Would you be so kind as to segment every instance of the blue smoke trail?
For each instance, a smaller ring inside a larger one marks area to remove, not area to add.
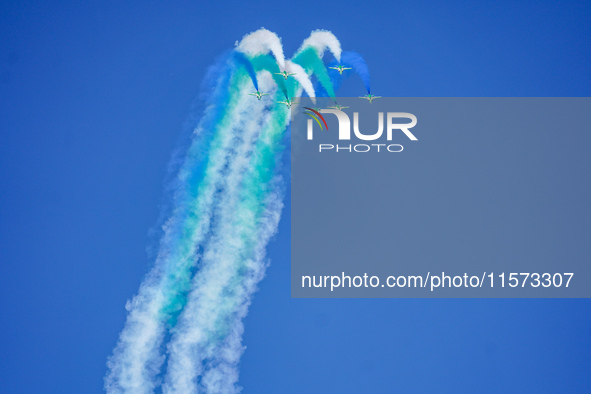
[[[340,64],[346,67],[351,67],[353,72],[355,72],[361,79],[369,95],[371,93],[369,68],[361,55],[355,52],[350,51],[342,52],[341,62],[333,61],[329,64],[329,67],[334,67]],[[337,70],[329,69],[329,74],[335,90],[339,88],[343,78],[349,75],[351,70],[345,70],[341,76]]]
[[[256,91],[260,90],[259,89],[257,80],[256,73],[252,64],[248,58],[243,53],[238,51],[234,51],[234,54],[236,62],[244,67],[246,70],[251,79]]]

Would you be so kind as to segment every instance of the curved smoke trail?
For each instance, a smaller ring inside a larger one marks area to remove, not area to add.
[[[259,55],[252,58],[251,62],[254,68],[258,72],[263,71],[267,71],[271,76],[283,94],[284,98],[290,98],[284,78],[277,74],[281,71],[275,60],[271,57],[267,55]]]
[[[252,57],[271,52],[275,58],[281,69],[285,69],[285,59],[280,38],[274,33],[268,30],[262,28],[243,37],[240,43],[236,43],[237,50],[246,54]]]
[[[242,343],[243,321],[258,283],[263,278],[268,263],[265,259],[266,245],[277,229],[282,207],[284,185],[279,170],[290,118],[288,109],[276,102],[305,92],[312,97],[316,96],[308,74],[314,74],[328,92],[333,90],[321,57],[328,47],[338,59],[341,55],[338,40],[328,32],[314,32],[304,43],[301,50],[292,61],[285,61],[280,40],[275,33],[262,29],[244,37],[234,50],[214,65],[206,109],[196,128],[185,158],[174,183],[173,210],[165,225],[154,267],[145,278],[136,296],[127,303],[128,316],[117,345],[109,359],[105,387],[109,393],[151,393],[158,389],[163,379],[162,391],[166,393],[188,392],[229,393],[238,392],[238,364],[244,349]],[[252,89],[250,83],[271,95],[259,100],[247,95]],[[287,68],[298,74],[298,78],[285,79],[275,73]]]
[[[235,50],[234,54],[237,63],[242,65],[244,67],[248,74],[251,79],[255,89],[257,91],[259,90],[258,83],[256,75],[256,71],[255,71],[253,66],[249,59],[241,52]]]
[[[334,98],[335,95],[326,67],[319,56],[316,50],[312,47],[307,47],[293,57],[292,62],[300,65],[308,73],[315,75],[320,84],[330,97]]]
[[[308,48],[312,48],[316,51],[319,58],[322,58],[324,53],[327,49],[331,51],[337,62],[341,61],[341,51],[342,53],[340,42],[332,32],[324,30],[314,30],[308,38],[304,40],[301,46],[296,53],[302,52],[304,50]]]
[[[335,95],[331,80],[326,68],[322,60],[325,51],[329,49],[337,61],[340,61],[342,52],[340,42],[331,32],[323,30],[316,30],[306,39],[305,39],[293,58],[292,61],[303,67],[307,73],[314,74],[319,82],[321,91],[326,93],[334,99]]]
[[[314,104],[316,103],[314,87],[306,71],[299,64],[292,62],[288,60],[286,63],[286,69],[290,72],[296,73],[293,77],[295,81],[299,84],[309,97]],[[292,97],[296,96],[297,85],[293,85],[290,90],[293,94],[289,97]]]

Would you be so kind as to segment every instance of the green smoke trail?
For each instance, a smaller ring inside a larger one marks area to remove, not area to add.
[[[128,305],[129,314],[118,344],[108,362],[110,370],[105,379],[107,391],[125,391],[144,392],[153,390],[156,384],[152,377],[158,373],[162,360],[158,350],[164,337],[166,323],[172,326],[185,304],[197,258],[196,253],[208,233],[211,224],[212,204],[219,182],[224,180],[222,174],[235,136],[223,131],[232,129],[233,122],[237,122],[236,109],[244,100],[244,91],[249,83],[249,77],[230,68],[231,78],[223,80],[219,90],[224,91],[224,100],[214,100],[213,107],[221,113],[203,117],[206,121],[199,124],[206,129],[198,131],[203,134],[210,134],[211,138],[205,142],[194,139],[178,176],[178,189],[174,196],[176,207],[170,220],[165,224],[164,232],[155,266],[143,282],[138,293]],[[202,161],[205,154],[202,177],[195,177],[195,163]]]
[[[308,74],[314,74],[317,78],[321,85],[326,91],[330,97],[334,99],[335,95],[331,80],[328,74],[326,67],[316,51],[313,47],[309,47],[296,54],[292,61],[292,62],[296,63],[303,67]]]
[[[170,259],[176,264],[168,264],[166,273],[163,279],[163,291],[166,302],[161,311],[163,320],[168,320],[170,325],[174,325],[176,321],[176,316],[186,303],[186,296],[191,286],[192,269],[196,258],[195,254],[198,243],[200,226],[204,221],[203,214],[207,195],[206,190],[213,188],[217,174],[217,169],[215,163],[221,159],[215,156],[215,152],[224,152],[223,148],[228,144],[227,134],[219,131],[227,130],[235,114],[236,105],[241,101],[245,99],[242,87],[245,80],[251,76],[242,68],[236,68],[229,86],[230,97],[224,114],[213,131],[214,138],[211,142],[209,149],[208,161],[203,179],[190,193],[195,200],[187,205],[194,207],[183,220],[182,234],[175,245],[170,248]],[[268,55],[262,55],[251,59],[255,70],[266,70],[270,72],[278,86],[282,87],[285,93],[285,80],[280,76],[273,73],[280,71],[275,59]],[[284,114],[275,121],[285,125],[285,108],[274,108],[271,116],[273,120],[277,113]],[[269,160],[268,152],[256,153],[255,158]],[[257,186],[262,187],[266,182],[259,184],[254,183],[253,191]],[[261,192],[256,192],[256,198],[260,198]],[[180,176],[183,180],[185,176],[182,170]],[[267,127],[261,135],[267,135]],[[276,123],[270,130],[276,130]]]
[[[250,59],[253,66],[256,71],[260,71],[265,70],[271,73],[273,79],[279,88],[284,94],[285,98],[290,98],[285,82],[285,80],[282,76],[275,74],[281,72],[280,68],[275,59],[275,58],[269,55],[260,55],[254,57]]]
[[[200,239],[204,236],[209,224],[207,213],[208,198],[216,187],[216,182],[219,178],[219,168],[228,147],[231,142],[231,137],[221,131],[228,129],[234,118],[234,113],[239,102],[244,99],[241,87],[250,76],[239,67],[233,75],[229,85],[229,99],[224,112],[212,131],[213,137],[207,150],[208,154],[203,177],[200,181],[188,184],[188,198],[181,206],[190,207],[188,212],[181,213],[182,217],[177,218],[182,226],[178,237],[168,250],[169,256],[169,263],[165,265],[162,288],[165,303],[161,309],[161,320],[167,320],[170,325],[174,325],[176,321],[176,316],[183,307],[186,301],[186,295],[190,288],[191,284],[192,269],[195,263],[197,249]],[[190,177],[189,169],[183,167],[179,175],[180,179],[184,180]],[[187,162],[191,162],[190,157]]]
[[[215,241],[212,247],[214,256],[206,258],[199,277],[193,284],[195,294],[191,295],[179,327],[175,331],[170,348],[174,350],[169,361],[166,391],[178,392],[197,389],[193,378],[198,373],[207,376],[220,376],[219,354],[234,354],[236,361],[241,353],[241,347],[227,341],[230,332],[240,331],[248,300],[262,277],[255,272],[261,269],[261,263],[256,264],[258,250],[268,242],[267,228],[275,228],[276,224],[268,215],[271,202],[281,190],[273,181],[284,146],[281,144],[289,117],[289,111],[282,106],[274,106],[271,110],[268,119],[255,143],[249,164],[241,183],[239,194],[223,203],[229,207],[225,217],[219,220],[230,223],[219,231],[219,241],[223,246],[222,250],[215,251]],[[223,382],[219,379],[210,379],[227,388],[235,384],[225,375]],[[196,336],[190,327],[200,327],[202,333]],[[207,315],[206,321],[198,323],[194,320]],[[205,392],[221,392],[217,386]],[[205,362],[205,372],[193,372],[200,371]],[[215,304],[215,310],[208,309]],[[203,382],[211,380],[204,377]],[[208,363],[213,358],[215,362]]]

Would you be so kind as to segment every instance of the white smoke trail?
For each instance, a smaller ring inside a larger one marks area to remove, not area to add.
[[[314,88],[309,76],[303,68],[299,65],[288,60],[286,63],[286,69],[287,71],[295,73],[294,77],[301,86],[306,93],[311,99],[314,104],[316,103],[315,93]]]
[[[231,393],[239,391],[236,385],[238,378],[238,364],[244,349],[242,342],[242,334],[244,330],[242,321],[247,314],[252,295],[256,290],[257,284],[263,277],[268,264],[264,261],[266,244],[276,232],[283,206],[281,193],[276,192],[271,195],[266,203],[268,207],[259,226],[259,230],[256,235],[258,242],[255,250],[253,259],[246,262],[250,270],[250,274],[236,296],[239,301],[230,330],[231,333],[223,345],[208,352],[207,358],[211,360],[203,374],[202,385],[206,393]]]
[[[251,199],[256,190],[246,191],[236,188],[225,190],[216,217],[218,224],[213,237],[205,247],[202,265],[198,276],[194,278],[193,287],[186,306],[175,329],[169,347],[170,356],[164,392],[169,393],[197,392],[199,386],[197,380],[198,376],[202,375],[201,384],[206,392],[233,392],[238,375],[237,365],[243,350],[241,344],[242,319],[246,314],[251,297],[267,266],[263,263],[264,249],[271,235],[275,232],[281,207],[277,192],[273,192],[261,202]],[[266,120],[266,124],[257,142],[258,149],[254,151],[251,158],[255,163],[266,140],[275,145],[277,141],[264,134],[282,133],[286,125],[286,115],[283,123],[275,124],[274,115]],[[244,162],[242,169],[234,174],[248,186],[248,182],[243,176],[259,177],[252,163]],[[246,126],[253,132],[261,130],[261,124],[255,120]],[[268,211],[263,216],[256,212],[262,208]]]
[[[285,69],[285,61],[282,44],[280,38],[274,33],[266,29],[262,28],[247,35],[246,34],[240,42],[236,42],[236,49],[252,57],[270,52],[271,52],[282,69]]]
[[[263,278],[267,265],[264,260],[264,249],[270,237],[275,233],[281,209],[281,197],[273,194],[272,201],[265,201],[270,207],[263,220],[251,229],[251,234],[257,237],[257,245],[252,257],[244,261],[242,255],[249,246],[237,241],[233,248],[229,246],[230,238],[244,236],[235,230],[227,227],[228,232],[211,243],[206,262],[210,265],[190,297],[174,337],[169,346],[170,356],[165,393],[175,393],[198,392],[200,387],[207,393],[232,393],[237,391],[236,384],[238,377],[238,363],[243,352],[242,339],[243,326],[242,320],[246,316],[251,299],[259,281]],[[236,281],[238,275],[242,276],[237,286],[231,282]],[[197,381],[199,375],[203,376],[199,386]],[[222,341],[215,340],[217,336],[224,337]]]
[[[174,226],[173,220],[188,220],[184,217],[171,219],[165,226],[165,234],[155,266],[142,284],[138,293],[126,306],[129,313],[125,327],[121,334],[119,343],[108,363],[110,371],[106,379],[106,388],[108,392],[130,392],[145,393],[152,392],[155,386],[154,377],[158,374],[164,358],[159,351],[165,331],[165,324],[162,311],[168,299],[164,282],[170,272],[184,271],[190,275],[190,267],[194,265],[197,259],[195,252],[207,234],[215,205],[215,193],[228,180],[224,177],[225,167],[235,154],[234,149],[236,136],[240,134],[243,127],[244,116],[235,116],[231,109],[236,106],[236,111],[248,114],[258,112],[254,106],[262,106],[256,99],[246,100],[241,94],[235,103],[230,103],[230,117],[219,124],[218,129],[222,131],[215,134],[220,137],[216,143],[219,147],[210,153],[207,173],[201,185],[198,198],[193,208],[200,220],[198,224],[192,228],[192,233],[186,245],[183,255],[179,259],[178,252],[169,250],[167,238],[171,237],[171,230]],[[182,168],[178,178],[187,178],[189,169]]]
[[[319,57],[322,58],[325,51],[329,49],[337,61],[340,62],[341,58],[342,51],[341,46],[339,41],[333,33],[329,31],[325,30],[314,30],[308,38],[303,41],[302,44],[296,53],[300,52],[308,47],[313,47],[317,52]]]

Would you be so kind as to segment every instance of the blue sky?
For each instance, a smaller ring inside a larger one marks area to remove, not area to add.
[[[92,1],[81,3],[5,1],[0,14],[0,242],[0,379],[5,392],[77,393],[102,391],[105,364],[125,320],[124,302],[134,295],[150,264],[151,230],[158,220],[169,158],[186,133],[184,127],[207,67],[245,34],[263,26],[283,37],[284,51],[289,57],[314,28],[333,30],[345,49],[361,52],[371,68],[373,93],[388,96],[589,96],[591,92],[591,4],[587,2],[444,2],[256,2],[136,2]],[[289,212],[285,210],[278,236],[268,248],[272,263],[246,319],[245,346],[240,381],[246,393],[356,392],[591,391],[591,302],[587,300],[303,300],[290,299]],[[341,95],[357,95],[364,87],[354,78],[342,86]],[[558,134],[561,143],[577,143]]]

